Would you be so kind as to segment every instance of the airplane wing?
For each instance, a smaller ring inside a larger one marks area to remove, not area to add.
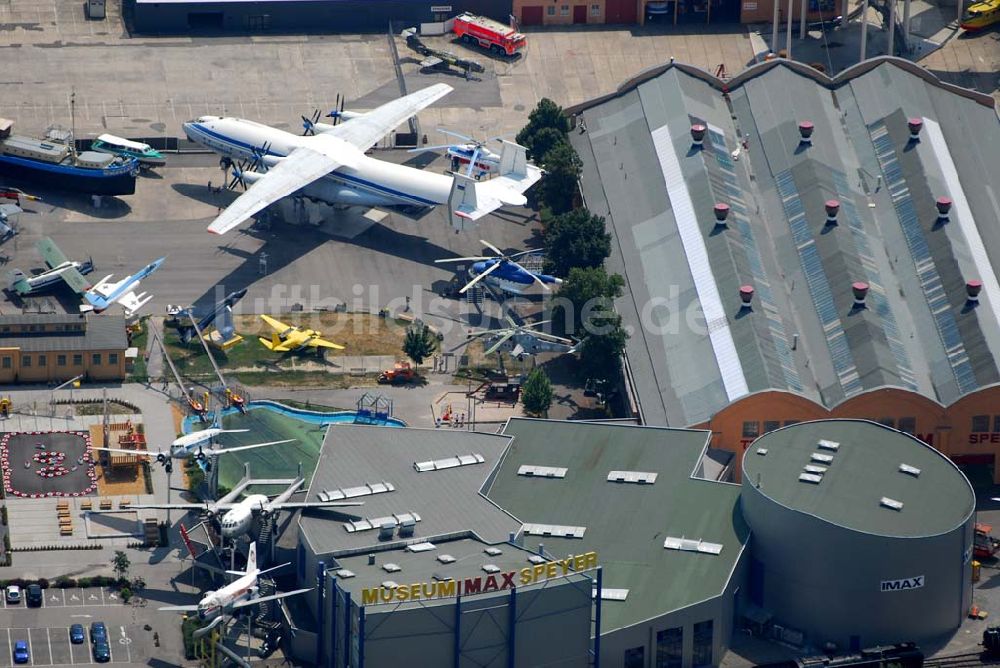
[[[145,292],[137,294],[135,291],[130,291],[117,299],[117,301],[124,309],[124,314],[128,317],[134,314],[154,297]]]
[[[78,294],[84,294],[91,288],[91,284],[75,267],[68,265],[58,273],[63,280],[72,290]]]
[[[327,502],[318,501],[314,502],[285,502],[277,503],[273,502],[270,504],[272,509],[277,510],[301,509],[320,508],[345,507],[360,506],[364,505],[364,502],[338,501],[331,501]]]
[[[157,504],[153,504],[133,504],[128,507],[131,509],[159,509],[204,511],[209,510],[207,503],[193,503]],[[216,511],[224,511],[229,509],[235,504],[231,503],[215,502],[217,503],[211,504]]]
[[[233,607],[236,609],[242,608],[254,605],[258,603],[276,600],[312,591],[312,588],[305,588],[288,592],[280,593],[268,596],[245,600],[236,602]],[[167,608],[160,608],[160,610],[164,610]]]
[[[214,234],[225,234],[271,204],[297,191],[341,166],[355,164],[361,154],[345,143],[323,134],[308,138],[311,145],[296,148],[269,170],[223,211],[207,229]]]
[[[363,151],[368,149],[379,141],[399,125],[452,91],[452,86],[442,83],[438,83],[385,104],[367,113],[353,117],[350,121],[340,125],[324,133],[324,135],[337,137]]]
[[[218,449],[210,451],[211,454],[227,454],[263,447],[287,443],[295,441],[297,439],[288,439],[249,445]]]
[[[318,338],[312,338],[307,342],[309,346],[314,347],[321,347],[334,349],[339,350],[345,349],[345,346],[339,344],[333,343],[324,339]]]
[[[141,451],[122,449],[96,447],[92,447],[91,450],[96,451],[100,451],[113,453],[128,454],[150,457],[155,458],[157,453],[146,451]]]
[[[296,331],[296,328],[281,322],[267,315],[263,314],[259,317],[266,323],[282,336],[288,335],[290,333]]]
[[[171,606],[167,606],[158,608],[159,611],[189,612],[198,610],[198,604],[193,604],[191,605]]]
[[[36,244],[36,247],[48,267],[52,269],[69,261],[65,254],[59,249],[51,238],[45,237]]]

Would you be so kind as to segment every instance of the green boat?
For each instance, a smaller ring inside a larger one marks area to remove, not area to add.
[[[147,144],[126,139],[109,134],[102,134],[91,144],[91,150],[138,160],[142,167],[153,167],[165,165],[165,157]]]

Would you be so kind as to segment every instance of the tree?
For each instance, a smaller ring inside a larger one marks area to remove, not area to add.
[[[540,184],[540,195],[542,200],[551,210],[555,214],[562,214],[572,209],[577,191],[577,183],[582,170],[582,162],[573,148],[567,143],[561,143],[552,148],[543,158],[542,163],[546,172]]]
[[[553,312],[553,324],[563,333],[583,337],[596,330],[602,312],[612,312],[613,301],[623,294],[624,280],[619,274],[608,274],[602,267],[576,268],[570,270],[560,289]]]
[[[580,354],[580,369],[587,379],[592,379],[600,386],[606,387],[617,383],[620,376],[620,357],[624,350],[628,336],[621,324],[621,318],[617,313],[610,312],[594,319],[591,329],[595,332],[587,334],[582,344]]]
[[[562,108],[550,99],[542,98],[530,113],[528,122],[516,136],[516,142],[528,148],[528,157],[537,161],[545,155],[544,151],[537,153],[533,151],[535,139],[544,129],[552,129],[564,136],[569,132],[569,121],[564,114]]]
[[[116,550],[111,562],[111,564],[115,573],[119,580],[122,580],[126,578],[131,565],[128,555],[124,551]]]
[[[610,254],[611,248],[611,236],[606,232],[605,219],[595,215],[584,209],[577,209],[554,217],[545,225],[544,242],[546,272],[565,278],[574,267],[587,268],[599,267]]]
[[[521,400],[527,412],[534,415],[544,415],[551,405],[553,397],[553,390],[550,380],[541,368],[537,367],[530,372],[521,389]]]
[[[437,349],[438,339],[426,324],[417,322],[410,326],[406,331],[402,349],[405,354],[412,359],[415,365],[419,365]]]
[[[530,145],[525,145],[528,159],[537,162],[541,162],[550,151],[557,146],[567,143],[567,139],[566,134],[558,129],[551,127],[543,127],[531,137],[529,141]]]

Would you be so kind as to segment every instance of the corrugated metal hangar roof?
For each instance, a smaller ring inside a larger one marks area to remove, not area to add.
[[[609,268],[626,277],[627,293],[617,306],[632,333],[627,350],[645,423],[684,426],[701,422],[738,397],[766,389],[792,390],[830,407],[865,390],[886,386],[903,387],[945,403],[1000,379],[996,356],[1000,350],[999,287],[995,269],[1000,263],[1000,123],[990,97],[944,84],[911,62],[883,57],[854,67],[832,80],[802,64],[777,61],[757,66],[726,84],[693,67],[670,65],[645,72],[613,94],[566,111],[579,117],[571,140],[584,160],[583,191],[588,209],[607,218],[615,241]],[[691,126],[705,127],[701,146],[695,143]],[[981,288],[977,303],[968,297]]]

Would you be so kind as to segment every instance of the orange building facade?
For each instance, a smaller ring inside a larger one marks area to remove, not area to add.
[[[973,464],[991,466],[994,482],[1000,483],[996,462],[1000,453],[1000,385],[992,385],[966,395],[946,407],[916,392],[897,388],[874,389],[852,397],[830,409],[797,394],[774,390],[759,392],[739,399],[718,412],[708,421],[692,426],[712,431],[711,446],[733,452],[735,456],[733,468],[736,481],[741,481],[742,454],[752,442],[765,433],[797,422],[831,418],[867,419],[914,435],[960,464]]]

